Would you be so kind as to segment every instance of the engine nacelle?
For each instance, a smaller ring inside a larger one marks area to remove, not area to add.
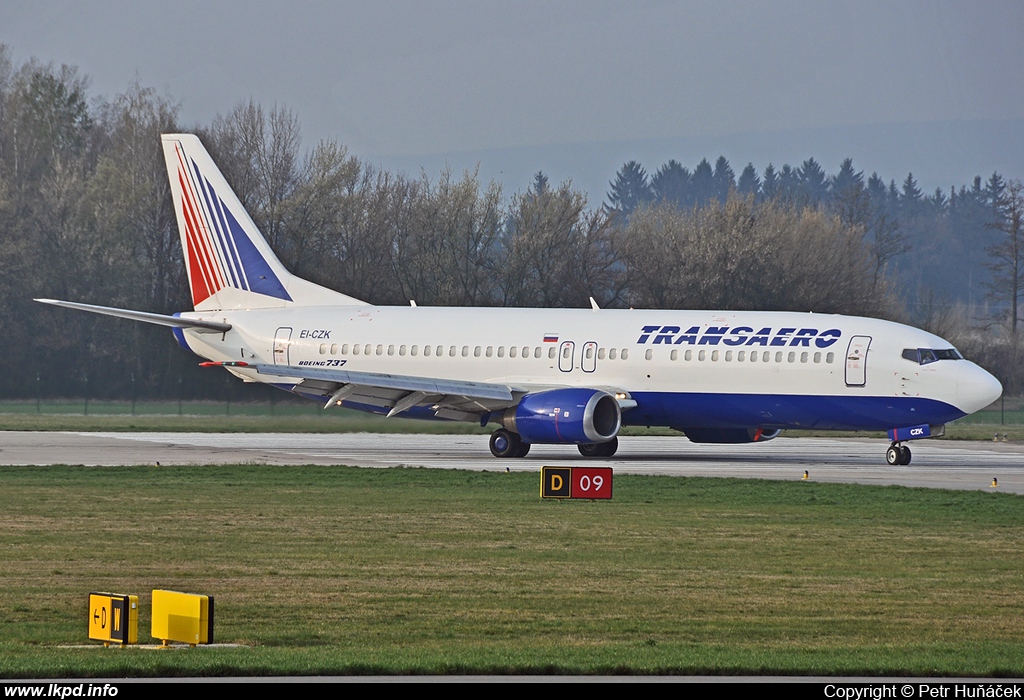
[[[780,429],[742,428],[698,428],[682,427],[676,429],[682,431],[691,442],[698,443],[709,443],[732,444],[755,442],[763,442],[777,437],[780,433]]]
[[[524,396],[518,405],[507,410],[500,421],[504,427],[519,434],[524,442],[532,444],[590,444],[607,442],[616,437],[621,425],[621,411],[616,398],[607,392],[591,389],[557,389]]]

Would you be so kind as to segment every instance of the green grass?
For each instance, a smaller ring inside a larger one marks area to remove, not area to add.
[[[580,673],[1024,675],[1024,498],[1015,495],[829,484],[617,475],[612,502],[540,501],[537,473],[251,466],[153,468],[14,467],[0,470],[0,677],[397,673]],[[91,590],[138,594],[141,602],[140,641],[148,641],[150,592],[155,587],[215,595],[218,641],[245,645],[236,649],[206,648],[170,652],[64,647],[86,641],[86,597]]]
[[[284,395],[276,402],[146,401],[90,401],[87,410],[83,400],[48,401],[16,400],[0,401],[0,430],[147,432],[229,432],[336,433],[359,432],[455,434],[488,434],[494,426],[484,428],[472,423],[416,420],[393,418],[336,408],[325,410],[317,403]],[[998,403],[982,411],[947,425],[945,439],[991,441],[996,432],[1012,441],[1024,441],[1024,412],[1019,399],[1006,399],[1006,410],[1002,413]],[[884,438],[884,432],[845,433],[791,430],[783,433],[790,436],[835,436],[839,435]],[[678,431],[666,428],[623,427],[621,435],[680,435]]]

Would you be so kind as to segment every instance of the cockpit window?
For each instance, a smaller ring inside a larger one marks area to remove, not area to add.
[[[953,348],[941,349],[915,348],[909,348],[902,351],[902,358],[924,365],[941,360],[956,360],[963,359],[959,352]]]

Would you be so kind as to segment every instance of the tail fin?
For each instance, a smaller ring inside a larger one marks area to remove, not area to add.
[[[239,308],[269,308],[290,306],[363,305],[367,303],[293,276],[279,261],[198,138],[191,134],[163,134],[162,140],[183,252],[195,309],[200,311]]]

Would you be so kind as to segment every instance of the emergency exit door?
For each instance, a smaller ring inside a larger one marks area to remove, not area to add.
[[[274,364],[286,366],[290,364],[289,359],[290,339],[292,332],[292,328],[288,327],[280,327],[276,333],[274,343]]]
[[[845,381],[847,386],[866,386],[866,363],[871,337],[867,336],[854,336],[850,342],[846,356],[845,373]]]

